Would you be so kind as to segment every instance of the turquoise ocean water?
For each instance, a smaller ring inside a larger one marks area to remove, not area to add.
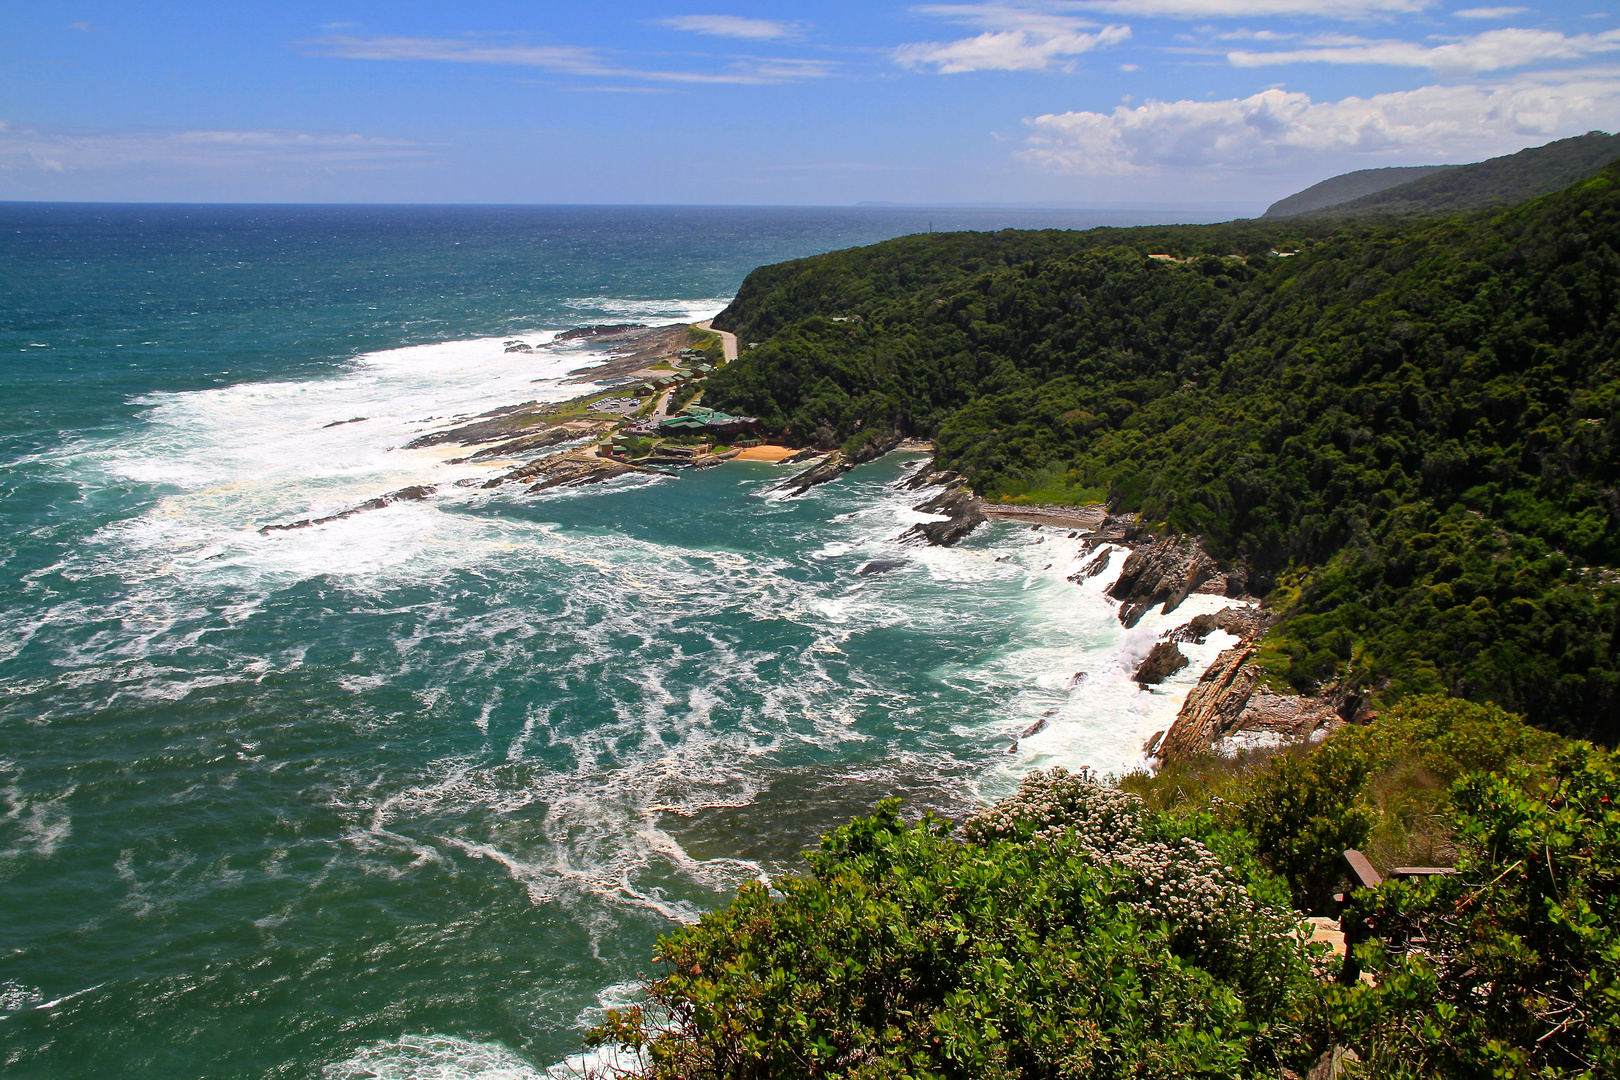
[[[450,463],[453,451],[401,449],[414,435],[506,403],[572,396],[557,380],[592,354],[505,354],[501,342],[595,322],[682,322],[716,313],[754,265],[923,230],[1132,223],[1084,212],[731,209],[109,207],[0,204],[0,1072],[9,1077],[526,1077],[566,1071],[592,1018],[631,995],[659,934],[723,903],[740,882],[784,869],[821,831],[889,794],[952,813],[996,796],[1040,764],[1129,769],[1224,637],[1194,649],[1194,666],[1153,694],[1128,681],[1129,666],[1162,630],[1220,602],[1201,598],[1125,633],[1095,581],[1070,584],[1077,542],[1060,533],[991,525],[949,552],[897,546],[919,496],[892,487],[920,459],[898,453],[788,502],[765,492],[782,470],[760,463],[533,497],[475,486],[498,466]],[[260,525],[343,509],[411,483],[439,484],[436,495],[296,532],[261,535]],[[1010,738],[1045,716],[1048,725],[1009,754]],[[906,560],[893,573],[860,575],[871,559]]]

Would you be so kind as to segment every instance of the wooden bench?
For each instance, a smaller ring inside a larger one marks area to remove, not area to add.
[[[1368,941],[1375,934],[1360,918],[1341,915],[1340,925],[1345,941],[1345,959],[1339,978],[1342,983],[1354,983],[1362,974],[1354,956],[1354,946]],[[1355,849],[1346,849],[1343,854],[1351,883],[1351,891],[1377,889],[1386,880],[1376,870],[1363,853]],[[1390,880],[1407,880],[1456,874],[1456,869],[1449,867],[1404,866],[1392,868]],[[1333,899],[1342,907],[1349,901],[1349,893],[1337,893]],[[1427,944],[1423,937],[1408,937],[1402,944]]]

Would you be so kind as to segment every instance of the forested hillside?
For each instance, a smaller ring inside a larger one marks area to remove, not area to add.
[[[1473,164],[1450,168],[1394,186],[1297,212],[1320,217],[1376,216],[1446,213],[1464,210],[1508,207],[1561,189],[1620,158],[1620,137],[1596,131]]]
[[[1437,172],[1458,167],[1454,165],[1430,165],[1359,170],[1331,177],[1274,203],[1266,210],[1262,217],[1272,219],[1300,214],[1339,204],[1417,180]]]
[[[1166,529],[1202,534],[1218,557],[1243,564],[1285,617],[1266,656],[1273,670],[1303,688],[1337,678],[1386,702],[1411,692],[1439,690],[1508,706],[1547,727],[1615,742],[1620,656],[1620,497],[1615,427],[1620,421],[1620,169],[1612,165],[1593,178],[1505,213],[1407,225],[1291,219],[1200,227],[920,236],[757,270],[715,324],[758,346],[712,378],[706,399],[717,407],[758,416],[799,443],[854,448],[888,431],[936,437],[940,464],[962,470],[987,497],[1106,502]]]

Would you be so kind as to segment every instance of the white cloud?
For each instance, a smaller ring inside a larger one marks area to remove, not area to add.
[[[87,21],[78,21],[73,23],[69,24],[69,29],[87,33],[99,29]]]
[[[1070,12],[1145,18],[1209,19],[1265,17],[1269,16],[1330,18],[1348,20],[1361,20],[1421,12],[1431,6],[1433,0],[1082,0],[1061,5]]]
[[[638,70],[618,65],[604,58],[598,50],[573,46],[535,46],[485,42],[475,39],[430,39],[393,36],[362,39],[343,35],[333,35],[304,43],[310,55],[384,61],[425,61],[530,67],[574,76],[626,78],[668,83],[705,84],[767,84],[827,76],[834,66],[824,61],[792,59],[748,59],[731,62],[729,70],[716,72]]]
[[[377,168],[421,163],[434,156],[433,148],[414,142],[343,133],[266,129],[228,130],[79,132],[23,127],[0,122],[0,172],[37,171],[62,172],[117,168],[135,165],[181,166],[190,169],[281,168],[298,166],[325,170]]]
[[[929,5],[913,9],[920,13],[942,17],[959,24],[985,29],[982,34],[954,41],[905,44],[894,51],[895,62],[907,68],[931,68],[940,73],[949,74],[988,70],[1039,71],[1066,66],[1072,57],[1129,39],[1129,26],[1098,24],[1047,10],[996,4]]]
[[[727,15],[691,15],[673,17],[659,20],[659,24],[675,29],[709,35],[754,40],[778,40],[796,36],[799,31],[797,26],[779,21],[749,18]]]
[[[1150,102],[1136,108],[1118,107],[1109,113],[1083,111],[1044,115],[1025,121],[1034,130],[1023,158],[1062,172],[1099,175],[1144,174],[1172,175],[1185,170],[1261,171],[1300,161],[1360,159],[1349,168],[1420,161],[1475,160],[1598,128],[1614,131],[1620,124],[1620,68],[1526,76],[1495,85],[1436,86],[1334,102],[1314,102],[1308,94],[1272,89],[1246,98],[1220,101]]]
[[[1570,36],[1554,31],[1502,28],[1438,46],[1425,46],[1412,42],[1390,40],[1331,47],[1272,52],[1229,52],[1228,61],[1239,68],[1313,62],[1425,68],[1449,74],[1474,74],[1552,61],[1575,60],[1602,53],[1620,51],[1620,31]]]
[[[1509,17],[1527,12],[1529,8],[1521,7],[1499,6],[1501,7],[1483,7],[1457,10],[1452,13],[1454,17],[1469,19],[1496,19]]]

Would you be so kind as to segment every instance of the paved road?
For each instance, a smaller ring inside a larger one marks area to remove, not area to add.
[[[711,324],[712,319],[694,324],[698,328],[712,332],[720,336],[722,341],[723,356],[726,361],[731,361],[737,359],[739,352],[738,340],[735,335],[725,331],[714,329]]]

